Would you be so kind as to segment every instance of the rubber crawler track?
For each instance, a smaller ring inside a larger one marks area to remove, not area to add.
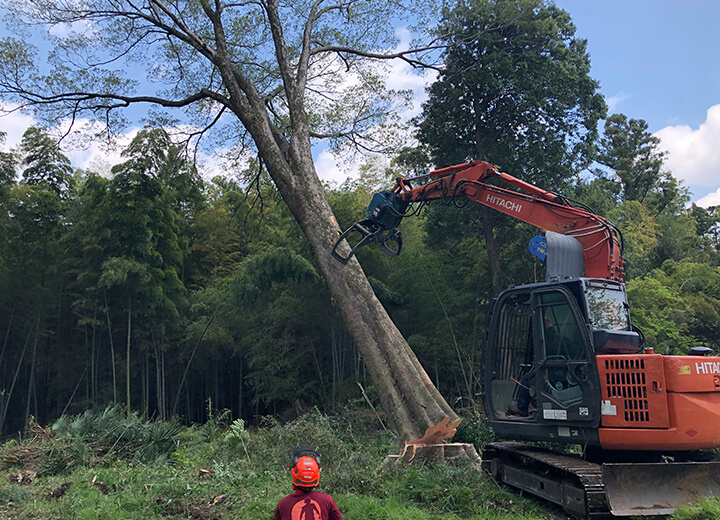
[[[483,466],[497,482],[521,489],[540,498],[557,504],[564,508],[567,513],[578,518],[612,518],[606,498],[601,465],[589,462],[577,456],[562,454],[536,447],[512,442],[488,443],[482,453]]]

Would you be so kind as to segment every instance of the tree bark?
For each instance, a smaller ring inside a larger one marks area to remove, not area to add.
[[[132,298],[130,295],[128,298],[128,313],[127,330],[126,353],[126,405],[128,414],[131,414],[131,390],[130,386],[131,382],[130,366],[131,360],[131,328],[132,322],[131,318]]]
[[[494,228],[491,211],[488,207],[482,205],[481,211],[483,230],[488,258],[488,264],[490,269],[492,286],[494,296],[498,296],[502,289],[500,281],[500,270],[499,251],[494,236]]]
[[[480,210],[487,253],[488,255],[488,264],[491,276],[493,295],[498,296],[502,289],[500,281],[500,270],[499,251],[494,236],[494,225],[490,209],[483,205]],[[485,148],[481,131],[482,120],[480,116],[483,111],[478,92],[473,95],[473,105],[475,117],[475,137],[476,159],[481,161],[485,161]]]
[[[387,463],[403,464],[423,464],[427,463],[449,465],[464,464],[470,461],[477,464],[481,463],[480,457],[472,444],[464,443],[442,443],[412,448],[410,448],[400,455],[388,456],[386,460]]]
[[[105,306],[108,329],[110,349],[111,355],[111,364],[113,384],[113,404],[116,404],[118,402],[117,393],[117,385],[116,368],[115,361],[116,363],[111,323],[107,298],[105,296]]]
[[[297,77],[293,78],[287,68],[279,64],[284,73],[284,86],[288,96],[292,131],[289,139],[274,129],[262,98],[252,85],[223,57],[224,37],[221,25],[215,24],[219,53],[218,68],[228,89],[227,103],[251,135],[276,187],[307,238],[317,266],[335,304],[357,344],[375,386],[383,408],[392,426],[404,441],[420,437],[426,429],[447,416],[454,420],[457,416],[438,391],[401,334],[375,295],[360,265],[355,258],[344,266],[332,257],[331,250],[341,231],[327,201],[313,162],[308,119],[304,109],[303,67],[308,63],[298,65]],[[273,33],[279,59],[282,63],[285,50],[280,29]],[[343,244],[345,256],[349,251],[347,244]]]
[[[383,408],[395,430],[404,441],[420,437],[427,428],[448,415],[453,421],[457,416],[435,387],[422,366],[374,293],[360,265],[354,257],[347,265],[342,265],[332,257],[331,250],[340,232],[312,163],[308,139],[307,149],[293,166],[274,163],[267,165],[270,173],[286,203],[308,238],[315,261],[326,283],[332,299],[356,342],[375,386]]]
[[[10,387],[6,394],[3,395],[4,399],[2,403],[3,407],[0,414],[0,432],[4,431],[4,427],[10,402],[18,376],[22,367],[22,362],[32,335],[33,327],[31,327],[27,337],[18,361]]]
[[[359,263],[354,257],[346,266],[332,258],[331,251],[341,231],[329,205],[314,166],[307,119],[301,107],[296,107],[301,113],[293,116],[293,133],[289,141],[273,132],[269,117],[256,91],[240,88],[230,66],[220,68],[231,94],[237,91],[241,99],[232,99],[232,109],[250,132],[269,173],[279,192],[307,238],[317,266],[335,304],[357,344],[375,386],[383,408],[392,426],[404,441],[420,437],[426,429],[447,416],[454,420],[457,416],[438,391],[401,334],[375,295]],[[343,244],[345,256],[349,253],[348,244]]]
[[[324,13],[347,10],[343,5],[324,6],[318,3],[309,10],[300,39],[287,46],[283,30],[284,15],[276,0],[266,0],[256,3],[269,30],[281,83],[268,92],[264,81],[257,78],[257,64],[248,65],[227,49],[246,45],[241,41],[228,42],[222,17],[232,18],[221,2],[199,2],[211,26],[203,25],[200,34],[188,26],[183,17],[161,3],[153,3],[153,9],[140,9],[124,3],[121,7],[109,6],[107,12],[79,11],[71,19],[73,8],[64,8],[57,14],[70,20],[83,19],[105,21],[138,21],[143,37],[149,29],[168,35],[171,41],[193,48],[192,59],[205,59],[213,65],[212,78],[208,86],[181,99],[170,100],[157,97],[110,95],[121,106],[136,102],[152,102],[167,107],[185,107],[192,103],[213,101],[223,105],[222,112],[231,111],[251,136],[267,170],[282,197],[308,239],[315,262],[333,300],[355,341],[376,387],[377,393],[392,425],[404,440],[417,438],[429,427],[447,416],[455,419],[456,415],[440,394],[377,298],[356,258],[343,266],[332,257],[331,251],[340,231],[327,201],[312,160],[311,129],[305,107],[311,57],[319,63],[323,55],[350,54],[378,58],[404,57],[407,53],[375,54],[362,48],[354,49],[332,45],[320,46],[313,34],[313,25]],[[127,402],[130,407],[130,351],[131,309],[128,303]],[[72,92],[55,98],[59,102],[72,102],[79,93]],[[273,100],[277,100],[284,117],[271,114]],[[191,408],[191,397],[186,385],[189,415]],[[237,37],[238,32],[228,25],[231,37]],[[90,94],[89,107],[94,96],[105,98],[104,94]],[[217,87],[217,75],[222,78],[222,88]],[[178,389],[177,407],[183,384]],[[344,253],[350,252],[344,243]]]
[[[24,427],[27,428],[30,415],[30,411],[32,395],[34,388],[37,349],[39,337],[39,327],[40,319],[39,315],[36,321],[35,338],[33,343],[33,347],[30,366],[30,373],[29,377],[27,397],[24,421]]]

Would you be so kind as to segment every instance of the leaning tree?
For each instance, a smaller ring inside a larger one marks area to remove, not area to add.
[[[344,138],[359,146],[374,147],[385,139],[373,131],[391,109],[395,98],[379,88],[384,73],[376,67],[390,59],[400,59],[418,66],[433,44],[398,51],[394,28],[405,15],[417,20],[427,7],[411,0],[387,2],[374,0],[300,0],[295,2],[210,0],[5,0],[3,6],[12,18],[11,30],[42,30],[52,48],[47,61],[39,62],[37,51],[24,40],[5,38],[0,45],[0,96],[14,107],[39,109],[37,116],[50,123],[83,118],[101,122],[106,131],[123,122],[124,108],[144,103],[163,108],[186,124],[193,119],[192,133],[203,136],[212,126],[222,125],[222,136],[252,146],[308,240],[316,263],[335,304],[357,343],[386,413],[403,439],[414,438],[444,417],[457,418],[435,387],[374,294],[359,264],[354,259],[344,267],[329,254],[340,232],[313,164],[313,142],[323,138],[339,144]]]

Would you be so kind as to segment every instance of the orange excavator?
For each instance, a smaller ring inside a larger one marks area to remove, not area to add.
[[[720,462],[713,461],[713,450],[720,447],[720,358],[712,356],[709,348],[696,348],[687,355],[656,354],[632,322],[623,279],[624,267],[622,235],[616,226],[588,208],[501,172],[487,162],[472,161],[412,178],[398,178],[392,189],[375,194],[368,208],[368,216],[340,235],[331,253],[344,264],[363,246],[377,244],[386,255],[397,256],[402,248],[402,236],[398,228],[402,218],[418,213],[424,204],[436,200],[453,201],[460,207],[469,199],[538,227],[543,233],[530,241],[530,252],[545,262],[545,282],[512,286],[497,296],[490,308],[483,355],[484,404],[489,421],[497,437],[519,441],[549,441],[581,446],[581,454],[562,453],[519,442],[495,442],[483,449],[483,466],[496,480],[560,505],[571,515],[581,518],[671,514],[679,505],[693,503],[703,496],[720,496]],[[349,250],[342,241],[359,239]]]

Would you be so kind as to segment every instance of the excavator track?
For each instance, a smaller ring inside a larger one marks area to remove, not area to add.
[[[562,454],[536,447],[512,442],[488,443],[483,450],[482,461],[483,468],[500,484],[504,484],[520,489],[538,497],[561,506],[568,514],[577,518],[611,518],[610,508],[607,502],[601,465],[586,461],[577,456]]]
[[[482,455],[482,466],[497,482],[525,491],[542,499],[559,505],[572,517],[593,519],[617,517],[668,515],[674,513],[677,507],[696,503],[704,497],[720,497],[720,460],[711,461],[611,463],[600,464],[589,462],[576,455],[563,454],[536,447],[514,442],[502,442],[487,444]]]

